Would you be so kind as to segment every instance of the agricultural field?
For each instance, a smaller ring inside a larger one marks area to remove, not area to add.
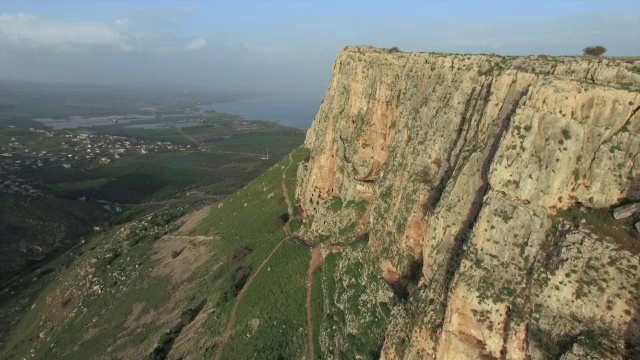
[[[231,115],[208,112],[197,123],[189,122],[190,126],[180,127],[190,120],[176,116],[164,121],[164,128],[131,128],[124,126],[109,126],[92,128],[90,137],[79,137],[75,131],[34,131],[18,128],[0,128],[0,136],[12,142],[9,152],[26,159],[39,159],[42,155],[69,158],[70,168],[62,168],[62,163],[55,164],[47,163],[37,168],[26,167],[19,172],[19,176],[29,181],[39,183],[57,196],[70,199],[86,198],[129,203],[157,200],[180,195],[191,190],[210,195],[228,194],[254,178],[301,143],[305,131],[285,127],[269,122],[250,122],[241,120]],[[125,156],[113,156],[114,150],[122,151],[126,148]],[[126,139],[131,139],[136,143],[129,144]]]

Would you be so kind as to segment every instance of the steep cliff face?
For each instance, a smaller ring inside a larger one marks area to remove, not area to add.
[[[383,329],[382,359],[449,359],[460,358],[533,359],[624,358],[636,354],[639,345],[640,305],[639,244],[633,218],[617,221],[611,217],[609,207],[640,199],[637,183],[640,176],[640,60],[631,60],[396,53],[369,47],[347,47],[337,56],[332,81],[304,144],[312,151],[309,161],[300,165],[296,195],[303,223],[300,233],[307,241],[321,245],[347,245],[369,240],[363,250],[395,293],[393,298],[383,288],[365,298],[386,304],[391,310]]]

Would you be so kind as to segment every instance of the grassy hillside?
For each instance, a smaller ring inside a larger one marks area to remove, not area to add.
[[[67,259],[51,265],[41,279],[25,278],[22,285],[34,280],[30,295],[21,308],[30,308],[6,338],[0,359],[21,359],[29,355],[37,359],[108,359],[117,358],[154,359],[177,358],[245,359],[255,358],[282,359],[313,357],[318,359],[334,356],[346,358],[368,358],[377,356],[382,342],[381,334],[387,323],[393,294],[380,275],[365,240],[352,242],[351,246],[310,249],[302,240],[288,234],[300,226],[295,220],[294,192],[298,165],[308,159],[308,150],[299,148],[242,189],[220,202],[196,211],[185,206],[163,207],[152,213],[89,238],[70,253]],[[7,295],[0,294],[0,309],[5,313],[20,306]]]
[[[197,354],[210,358],[250,358],[258,354],[284,358],[299,357],[305,355],[307,335],[304,305],[306,269],[309,261],[309,251],[288,238],[283,227],[288,217],[283,188],[283,173],[292,160],[287,158],[220,203],[183,217],[184,207],[167,208],[87,239],[86,243],[74,250],[74,260],[63,269],[56,269],[56,278],[36,294],[34,304],[12,331],[0,355],[4,359],[21,359],[28,356],[43,359],[58,358],[75,359],[98,358],[164,358],[169,351],[172,357]],[[5,312],[11,302],[3,301],[0,305]],[[293,160],[300,161],[303,156],[292,156]],[[294,162],[289,169],[298,168]]]

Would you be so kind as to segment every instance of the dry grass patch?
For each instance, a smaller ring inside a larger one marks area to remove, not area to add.
[[[154,252],[153,259],[157,261],[157,265],[152,272],[152,276],[169,276],[173,282],[181,282],[187,279],[200,265],[204,264],[210,256],[210,247],[204,245],[216,238],[207,236],[177,236],[169,235],[163,237],[154,244]]]
[[[212,206],[210,205],[184,216],[179,220],[184,224],[176,231],[176,235],[187,235],[208,215],[210,211]]]
[[[179,335],[175,340],[168,357],[170,359],[181,359],[179,358],[189,359],[204,353],[204,349],[207,347],[209,338],[204,332],[207,329],[203,327],[205,322],[215,311],[213,308],[208,310],[202,311],[196,316],[194,320],[182,329]]]

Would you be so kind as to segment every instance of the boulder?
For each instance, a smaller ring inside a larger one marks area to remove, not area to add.
[[[639,212],[640,212],[640,203],[635,203],[616,208],[613,212],[613,217],[617,220],[627,218],[634,215]]]

